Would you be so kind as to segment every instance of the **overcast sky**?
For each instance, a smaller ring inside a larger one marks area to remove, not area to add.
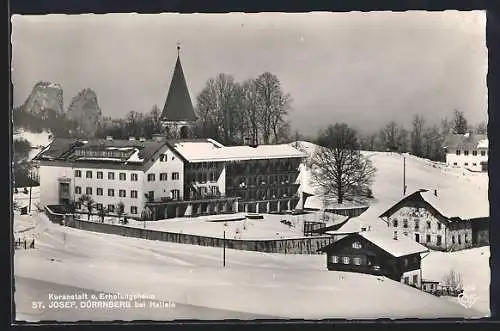
[[[462,110],[471,123],[487,120],[487,52],[485,40],[485,12],[419,12],[415,12],[327,13],[288,14],[169,14],[147,15],[131,14],[14,16],[12,20],[12,59],[14,91],[14,105],[22,104],[37,81],[47,81],[62,84],[64,91],[64,108],[68,106],[72,98],[83,88],[91,88],[96,91],[100,106],[105,116],[122,117],[129,111],[148,112],[155,103],[163,108],[177,55],[176,42],[181,42],[181,60],[193,102],[209,78],[221,73],[232,74],[238,82],[270,70],[279,78],[285,91],[291,94],[293,101],[290,116],[293,127],[306,134],[313,134],[325,124],[343,121],[363,131],[374,131],[393,119],[409,127],[414,113],[420,113],[430,122],[436,122],[456,109]]]

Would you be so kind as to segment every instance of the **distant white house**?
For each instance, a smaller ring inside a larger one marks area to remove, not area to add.
[[[488,172],[488,140],[486,135],[483,135],[466,133],[465,135],[459,134],[455,134],[451,135],[446,138],[444,146],[446,153],[446,164],[449,166],[461,167],[473,171],[479,171]]]

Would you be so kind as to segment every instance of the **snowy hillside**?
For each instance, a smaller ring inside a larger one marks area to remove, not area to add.
[[[168,320],[179,316],[174,309],[166,309],[146,317],[131,310],[126,314],[119,310],[66,310],[65,314],[58,314],[57,310],[32,310],[30,301],[35,300],[47,301],[47,291],[65,291],[69,288],[127,294],[140,293],[151,295],[158,301],[171,301],[177,303],[190,318],[214,318],[214,313],[201,314],[211,308],[225,313],[226,318],[250,318],[262,317],[275,318],[393,318],[416,317],[424,318],[451,317],[479,317],[485,314],[474,309],[465,309],[458,304],[433,296],[410,287],[384,278],[361,274],[327,271],[325,265],[325,257],[320,255],[284,255],[232,250],[226,249],[226,268],[222,268],[222,250],[218,248],[176,244],[88,232],[49,223],[44,214],[33,216],[34,236],[37,240],[36,249],[15,251],[16,299],[16,308],[20,319],[34,320],[55,318],[67,320],[90,319],[137,319],[139,315],[144,319],[161,319]],[[21,224],[26,227],[26,219]]]
[[[50,144],[51,140],[51,136],[52,136],[50,132],[44,131],[40,133],[36,133],[24,130],[25,129],[19,129],[14,132],[13,136],[13,140],[18,140],[23,139],[28,140],[31,145],[32,149],[29,154],[29,158],[30,160],[38,154],[42,149]]]
[[[489,203],[488,196],[488,173],[475,173],[465,170],[447,167],[445,164],[415,157],[411,155],[385,152],[374,152],[364,151],[363,154],[370,159],[377,170],[372,189],[375,199],[371,202],[370,207],[365,214],[370,215],[379,215],[403,197],[403,158],[405,158],[407,195],[419,189],[437,190],[440,195],[458,195],[469,201],[474,201],[475,205],[488,208]],[[300,181],[302,191],[312,194],[318,193],[311,181],[309,171],[301,165]],[[312,143],[300,141],[297,146],[312,156],[317,146]],[[316,199],[318,205],[317,208],[321,208],[321,199]]]

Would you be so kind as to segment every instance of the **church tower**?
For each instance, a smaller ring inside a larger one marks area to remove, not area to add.
[[[178,44],[177,49],[178,55],[173,74],[167,97],[160,119],[166,136],[170,138],[179,139],[191,138],[191,128],[197,119],[191,100],[184,75],[180,59],[180,47]]]

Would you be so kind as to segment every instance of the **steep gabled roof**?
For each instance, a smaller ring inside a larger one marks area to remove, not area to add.
[[[380,217],[384,217],[392,215],[406,200],[419,200],[424,202],[432,208],[436,212],[445,218],[450,221],[457,219],[467,220],[468,219],[485,218],[489,217],[489,201],[486,192],[477,191],[477,194],[480,198],[471,200],[469,195],[466,195],[459,191],[442,190],[436,191],[437,195],[432,191],[421,189],[406,196],[381,214]]]
[[[180,58],[178,55],[172,78],[167,97],[161,116],[162,121],[196,121],[197,117],[194,110],[189,93],[181,64]]]
[[[377,231],[364,231],[349,234],[345,237],[323,248],[319,249],[319,251],[326,252],[337,246],[341,245],[350,238],[355,237],[361,237],[383,250],[394,257],[400,257],[429,251],[426,247],[409,238],[406,236],[399,236],[396,240],[389,231]]]
[[[465,135],[461,134],[454,134],[447,136],[444,143],[444,147],[453,150],[453,149],[468,150],[472,150],[482,148],[488,148],[488,139],[487,135],[483,134],[469,134]]]

